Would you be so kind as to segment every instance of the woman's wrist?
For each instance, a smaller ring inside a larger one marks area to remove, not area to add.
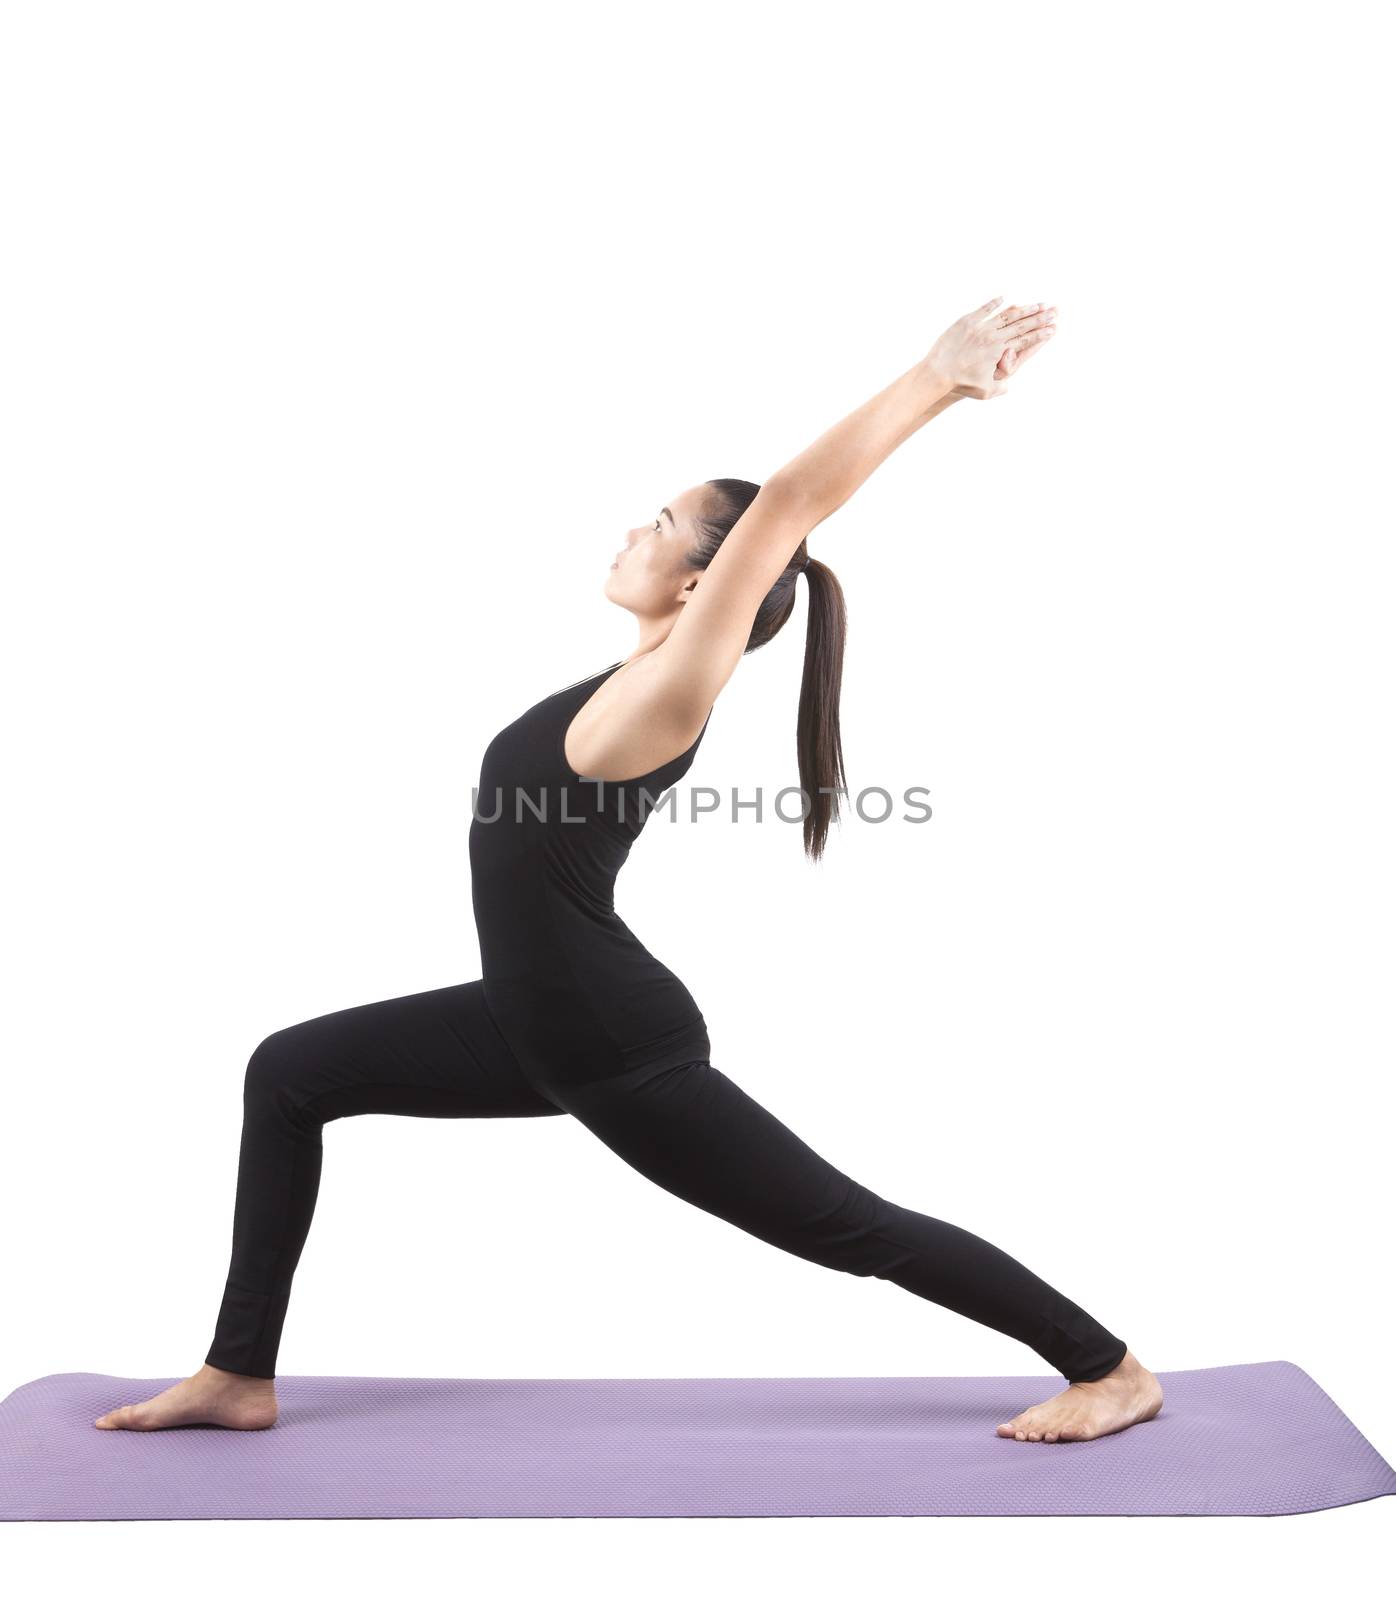
[[[926,414],[926,420],[932,419],[951,406],[962,401],[965,397],[962,391],[958,389],[952,389],[930,406]]]
[[[913,370],[921,399],[928,416],[934,416],[947,405],[960,398],[955,385],[946,372],[933,359],[929,352]]]

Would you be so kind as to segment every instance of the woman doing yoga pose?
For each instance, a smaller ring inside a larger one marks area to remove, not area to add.
[[[832,1166],[712,1064],[704,1017],[680,979],[650,955],[614,910],[613,883],[658,798],[689,770],[715,702],[743,654],[768,642],[791,616],[801,574],[810,600],[797,732],[806,852],[820,857],[844,779],[837,710],[845,625],[841,590],[830,569],[807,555],[806,536],[845,502],[897,445],[959,397],[993,398],[1052,333],[1054,308],[993,302],[957,320],[920,361],[760,486],[721,478],[687,490],[626,539],[606,582],[607,597],[636,616],[640,634],[632,656],[541,700],[500,732],[486,749],[470,835],[473,904],[481,948],[480,980],[341,1010],[270,1034],[247,1064],[230,1268],[206,1364],[190,1378],[96,1420],[104,1428],[151,1429],[202,1421],[245,1430],[275,1423],[275,1364],[293,1276],[314,1215],[326,1122],[369,1112],[431,1117],[574,1116],[634,1168],[675,1195],[797,1256],[856,1276],[877,1276],[1021,1341],[1065,1376],[1068,1388],[997,1427],[1013,1440],[1087,1440],[1156,1415],[1162,1389],[1115,1334],[1002,1250],[959,1227],[892,1203]]]

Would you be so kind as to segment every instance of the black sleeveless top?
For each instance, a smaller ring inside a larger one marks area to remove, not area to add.
[[[710,1047],[702,1013],[681,980],[647,951],[614,910],[614,881],[657,801],[690,767],[707,725],[689,749],[651,773],[621,782],[581,778],[567,764],[563,742],[574,716],[623,662],[547,697],[495,735],[484,755],[470,831],[472,890],[486,1004],[504,1039],[525,1069],[555,1083],[583,1083],[646,1066],[679,1064],[709,1057]]]

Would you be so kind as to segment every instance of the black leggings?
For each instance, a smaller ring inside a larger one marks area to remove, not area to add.
[[[796,1256],[847,1273],[884,1279],[1023,1342],[1071,1381],[1101,1378],[1123,1359],[1127,1346],[1079,1307],[994,1245],[956,1226],[888,1202],[832,1166],[707,1060],[627,1072],[585,1084],[560,1086],[526,1076],[490,1017],[480,980],[338,1011],[276,1032],[259,1044],[247,1067],[230,1271],[207,1362],[228,1372],[272,1378],[293,1277],[311,1223],[320,1179],[323,1124],[342,1117],[373,1113],[434,1117],[510,1117],[572,1114],[632,1167],[669,1192]]]

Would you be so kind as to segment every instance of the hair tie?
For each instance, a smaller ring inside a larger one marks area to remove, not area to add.
[[[807,554],[799,570],[802,571],[806,570],[811,564],[812,557]]]

